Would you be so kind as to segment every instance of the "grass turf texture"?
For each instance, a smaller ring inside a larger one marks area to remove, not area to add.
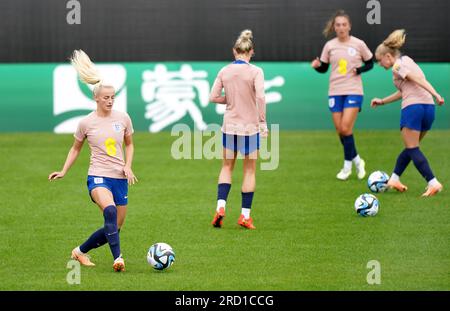
[[[254,197],[252,214],[257,230],[249,231],[239,228],[236,223],[240,212],[240,184],[242,180],[242,161],[236,166],[223,229],[215,229],[210,225],[216,204],[217,180],[221,164],[219,160],[173,160],[170,155],[171,143],[176,139],[167,133],[153,135],[140,133],[134,135],[135,147],[134,171],[140,182],[129,190],[129,209],[125,225],[121,232],[121,243],[127,271],[119,274],[112,271],[112,259],[108,245],[90,252],[95,268],[81,267],[81,285],[69,285],[66,281],[70,251],[103,224],[103,217],[87,195],[86,180],[89,152],[86,143],[78,160],[64,179],[49,183],[47,177],[50,172],[61,168],[73,140],[70,135],[37,134],[4,134],[0,136],[2,172],[0,176],[3,204],[0,220],[1,290],[450,290],[450,202],[449,198],[450,176],[450,131],[435,131],[429,133],[421,146],[438,178],[446,187],[443,192],[433,198],[420,198],[426,184],[411,163],[401,180],[410,188],[403,194],[392,191],[378,195],[381,209],[376,217],[368,218],[358,217],[352,205],[359,194],[369,191],[365,180],[357,180],[355,174],[346,182],[338,181],[335,176],[342,164],[342,147],[332,131],[308,132],[282,132],[280,136],[280,163],[277,171],[257,171],[257,190]],[[368,174],[375,170],[384,170],[390,174],[398,154],[403,148],[398,131],[358,131],[355,136],[358,150],[365,160]],[[176,262],[168,271],[158,272],[146,263],[146,251],[155,242],[168,242],[176,252]],[[370,270],[366,266],[369,260],[378,260],[381,265],[381,285],[368,285],[366,279]]]

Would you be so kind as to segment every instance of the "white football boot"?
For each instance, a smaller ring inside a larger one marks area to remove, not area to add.
[[[336,176],[337,179],[344,181],[348,179],[352,172],[350,168],[350,170],[345,170],[344,168],[339,171],[339,172]]]
[[[363,179],[366,175],[365,166],[365,162],[362,158],[359,163],[359,165],[354,165],[356,166],[356,170],[358,179]]]

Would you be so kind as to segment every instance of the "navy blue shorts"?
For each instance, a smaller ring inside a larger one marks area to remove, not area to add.
[[[339,95],[335,96],[329,96],[329,108],[331,112],[342,112],[344,109],[349,108],[359,108],[359,111],[361,111],[363,100],[363,95]]]
[[[435,104],[412,104],[402,109],[401,111],[400,130],[404,127],[421,132],[430,130],[432,126],[433,122],[435,118]]]
[[[256,150],[260,150],[260,137],[259,133],[250,136],[246,136],[227,134],[223,133],[223,147],[234,152],[240,151],[239,152],[244,155],[248,155]]]
[[[105,177],[96,176],[88,175],[87,184],[88,190],[92,200],[91,192],[94,188],[101,187],[107,188],[113,195],[114,203],[117,205],[128,205],[128,184],[127,179],[121,179]]]

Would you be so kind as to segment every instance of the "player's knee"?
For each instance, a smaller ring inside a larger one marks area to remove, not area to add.
[[[105,208],[103,212],[105,219],[117,219],[117,210],[115,206],[107,206],[109,207]]]
[[[343,136],[348,136],[352,134],[352,127],[348,126],[350,125],[342,124],[339,129],[339,134]]]
[[[341,124],[341,122],[334,122],[334,126],[337,132],[340,132]]]
[[[232,171],[234,167],[235,161],[233,160],[225,160],[223,163],[223,167],[224,169]]]
[[[124,220],[122,219],[118,219],[117,224],[118,229],[120,230],[122,227],[124,223]]]
[[[252,173],[256,172],[256,161],[248,160],[244,165],[243,167],[244,173]]]

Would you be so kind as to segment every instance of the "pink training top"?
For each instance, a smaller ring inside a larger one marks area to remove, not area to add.
[[[334,38],[326,43],[323,49],[320,59],[322,62],[331,64],[331,72],[329,80],[329,96],[342,95],[363,95],[363,89],[361,76],[353,72],[353,70],[361,66],[363,61],[367,61],[374,57],[372,53],[363,41],[351,35],[350,38],[347,42],[340,42],[338,38]]]
[[[111,115],[107,117],[98,117],[96,110],[89,114],[79,122],[78,127],[74,135],[77,140],[81,142],[86,138],[90,147],[91,153],[88,175],[125,179],[123,169],[125,165],[122,145],[125,136],[129,136],[134,132],[131,120],[128,114],[121,112],[112,110]]]
[[[256,66],[242,61],[237,61],[241,63],[233,63],[226,66],[220,70],[212,88],[209,101],[214,102],[215,98],[220,97],[223,89],[225,90],[226,104],[226,109],[223,121],[222,132],[226,134],[243,135],[253,135],[259,132],[259,123],[266,123],[266,108],[264,88],[264,74],[262,69]]]
[[[408,56],[402,56],[397,59],[393,66],[392,70],[393,74],[393,80],[394,84],[398,90],[402,93],[402,109],[412,104],[434,104],[433,98],[431,94],[423,88],[416,83],[407,79],[406,78],[408,74],[413,74],[420,77],[425,78],[424,74],[420,67]]]

